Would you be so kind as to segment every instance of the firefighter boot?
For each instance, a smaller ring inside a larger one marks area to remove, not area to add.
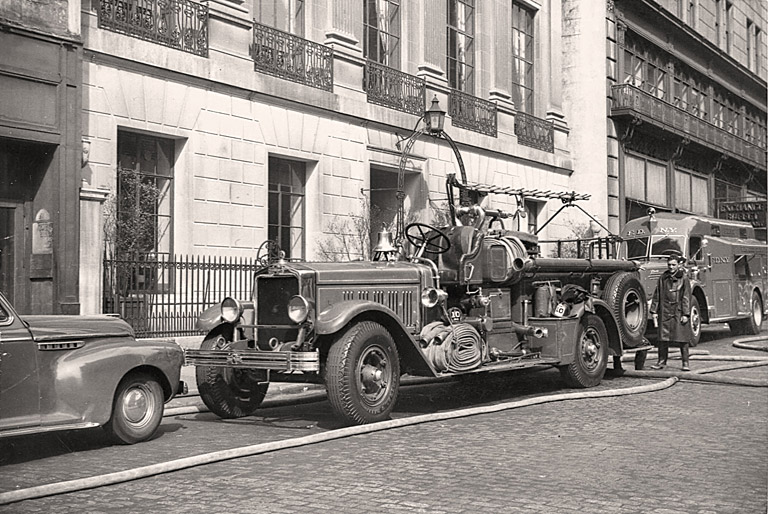
[[[651,369],[659,370],[665,368],[667,363],[668,355],[668,343],[664,342],[659,342],[658,347],[658,360],[657,364],[651,366]]]
[[[682,366],[681,370],[685,372],[686,371],[690,371],[689,362],[689,344],[683,343],[681,346],[681,354]]]

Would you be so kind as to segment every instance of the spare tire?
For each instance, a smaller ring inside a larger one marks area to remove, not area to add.
[[[644,289],[639,279],[632,272],[619,272],[609,277],[604,288],[602,298],[609,306],[617,321],[621,338],[624,346],[631,348],[643,345],[648,315],[648,305]]]

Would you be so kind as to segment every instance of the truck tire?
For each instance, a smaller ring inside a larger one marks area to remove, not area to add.
[[[699,301],[695,296],[691,295],[689,322],[690,330],[690,346],[693,347],[697,346],[701,337],[701,314]]]
[[[750,315],[748,318],[737,320],[728,323],[732,331],[735,335],[755,335],[759,334],[763,320],[763,305],[757,291],[753,291],[751,296]]]
[[[196,371],[196,381],[201,398],[210,411],[222,418],[229,419],[253,415],[263,401],[269,386],[269,382],[261,382],[250,370],[210,366],[197,366]],[[221,349],[228,349],[234,330],[230,327],[220,327],[208,334],[201,345],[200,350]]]
[[[328,397],[335,414],[349,424],[366,424],[388,419],[397,399],[399,388],[400,373],[399,356],[393,338],[383,326],[370,320],[351,325],[334,343],[330,348],[327,360],[325,378]]]
[[[607,331],[603,322],[598,316],[591,314],[585,314],[580,321],[576,335],[574,359],[570,364],[559,367],[562,377],[569,386],[579,388],[593,387],[600,383],[606,371],[609,345]]]
[[[616,318],[621,338],[625,347],[633,348],[640,346],[644,343],[644,336],[646,328],[648,315],[648,307],[645,292],[640,281],[630,272],[620,272],[613,275],[607,280],[603,293],[603,299],[609,306]]]
[[[113,403],[112,416],[104,428],[107,433],[115,442],[125,444],[132,444],[149,439],[156,431],[162,420],[164,405],[164,397],[162,387],[158,381],[146,372],[126,376],[119,384]]]

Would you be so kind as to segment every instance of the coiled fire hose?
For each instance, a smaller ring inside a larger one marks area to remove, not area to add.
[[[440,320],[426,325],[422,331],[421,340],[425,344],[424,353],[437,371],[443,371],[456,372],[467,371],[477,368],[482,363],[483,355],[483,342],[478,332],[470,325],[463,323],[452,325],[445,325]]]
[[[426,423],[499,412],[512,409],[561,401],[622,396],[658,391],[669,388],[678,380],[675,376],[663,381],[635,387],[597,391],[585,391],[552,395],[486,406],[420,415],[364,425],[353,426],[312,435],[218,451],[141,467],[97,476],[43,485],[4,493],[0,493],[0,506],[22,501],[63,494],[121,483],[207,464],[251,456],[385,430]]]

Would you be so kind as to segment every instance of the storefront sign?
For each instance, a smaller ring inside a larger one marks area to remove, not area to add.
[[[718,217],[722,219],[749,222],[756,228],[765,228],[767,217],[766,200],[757,200],[755,201],[721,202],[719,205]]]

